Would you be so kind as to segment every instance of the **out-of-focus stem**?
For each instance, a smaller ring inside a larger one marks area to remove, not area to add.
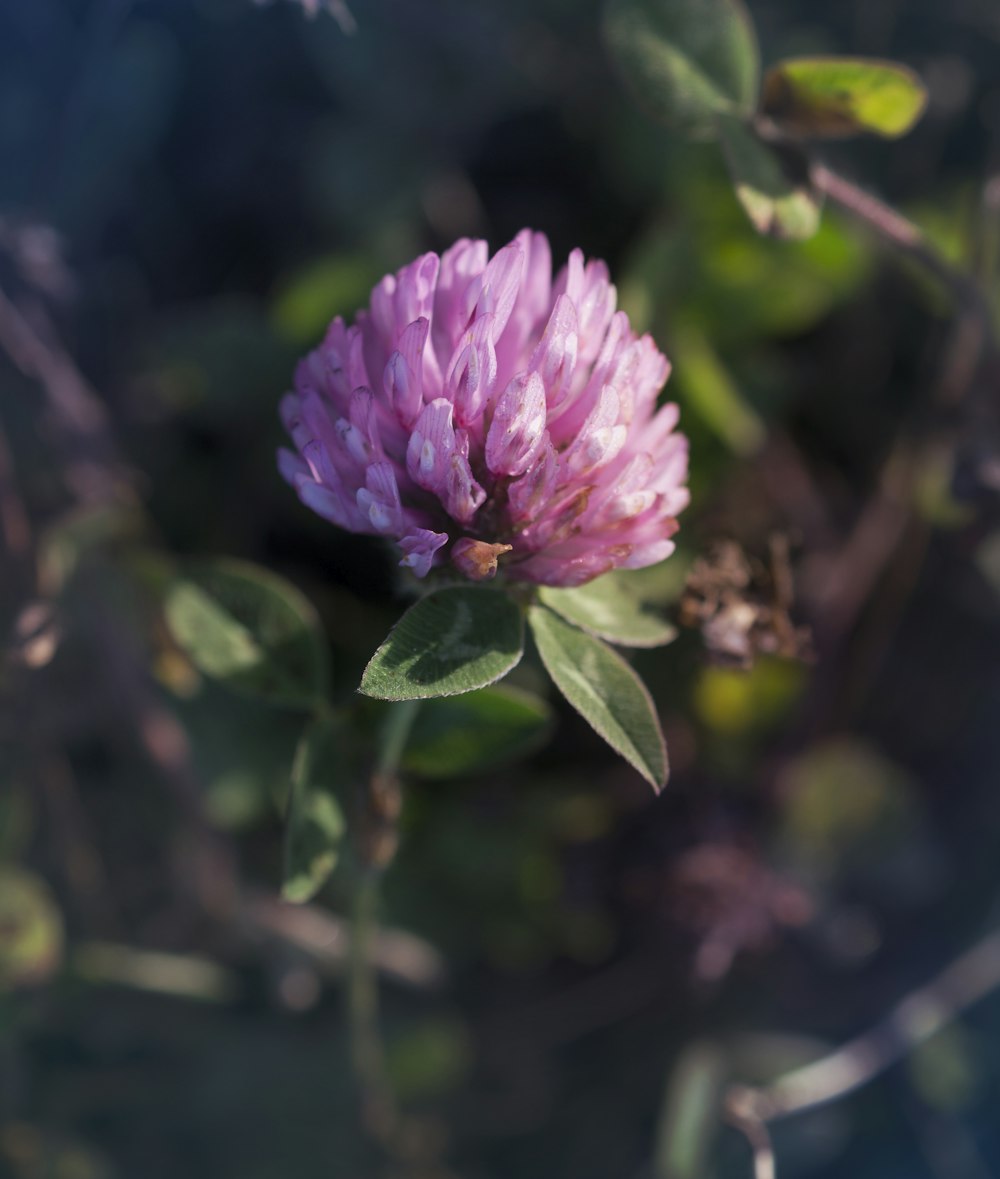
[[[352,1063],[360,1091],[363,1122],[371,1137],[390,1150],[399,1121],[386,1071],[384,1047],[380,1027],[377,972],[373,951],[377,928],[381,876],[393,857],[398,839],[397,824],[402,801],[398,766],[420,702],[392,704],[382,731],[376,765],[363,793],[358,821],[358,872],[352,917],[348,999]]]
[[[854,183],[820,163],[812,163],[810,177],[814,186],[831,200],[866,225],[883,240],[910,257],[944,286],[951,294],[959,310],[976,323],[980,336],[978,343],[979,349],[993,343],[994,335],[992,311],[977,282],[962,269],[951,264],[928,240],[919,227],[892,207]]]

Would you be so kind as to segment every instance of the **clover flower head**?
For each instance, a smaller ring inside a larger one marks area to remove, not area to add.
[[[525,230],[490,258],[486,241],[460,240],[440,256],[430,252],[380,282],[351,326],[336,318],[319,347],[300,362],[280,413],[296,449],[279,451],[280,471],[310,509],[350,532],[384,535],[398,543],[404,565],[419,577],[446,563],[476,582],[503,570],[505,578],[556,586],[578,586],[614,568],[641,568],[671,554],[677,515],[687,505],[687,439],[677,431],[677,405],[656,406],[670,366],[649,335],[637,337],[617,303],[606,265],[575,250],[554,280],[547,237]]]

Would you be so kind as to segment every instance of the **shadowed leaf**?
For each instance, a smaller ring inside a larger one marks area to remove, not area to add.
[[[280,704],[304,707],[312,705],[325,694],[328,676],[325,640],[313,607],[295,587],[270,572],[245,562],[222,560],[199,565],[173,580],[166,591],[165,617],[175,640],[201,672],[226,684],[230,688]]]
[[[312,723],[302,737],[293,763],[286,831],[284,884],[281,893],[286,900],[299,903],[311,900],[336,866],[345,829],[345,823],[336,788],[343,775],[345,761],[336,725],[325,717]]]
[[[523,617],[518,606],[499,590],[457,587],[433,592],[409,609],[374,655],[365,670],[359,691],[375,698],[389,700],[420,699],[461,694],[490,685],[504,676],[519,662],[523,652]]]
[[[740,0],[610,0],[606,14],[605,35],[615,61],[638,102],[655,118],[693,136],[710,137],[716,133],[714,118],[719,113],[750,115],[755,108],[759,79],[759,55],[753,23]]]
[[[404,769],[429,777],[444,778],[465,775],[492,768],[516,759],[537,748],[549,730],[552,713],[547,701],[526,692],[501,684],[457,697],[431,701],[423,706],[415,721],[402,763]]]

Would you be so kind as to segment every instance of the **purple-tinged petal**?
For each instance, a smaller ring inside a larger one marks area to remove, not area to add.
[[[399,272],[393,303],[394,321],[396,325],[406,325],[420,318],[431,320],[435,291],[441,261],[435,253],[426,253]]]
[[[549,410],[559,405],[565,397],[569,389],[577,359],[579,341],[578,336],[578,322],[576,309],[568,296],[560,295],[557,300],[545,328],[542,338],[531,359],[529,368],[538,373],[544,385]]]
[[[544,384],[537,372],[514,377],[499,398],[486,438],[485,453],[487,465],[492,473],[499,476],[515,476],[523,474],[529,467],[545,441],[546,405]]]
[[[302,502],[317,514],[346,529],[362,532],[371,531],[366,520],[362,517],[355,506],[349,503],[341,492],[321,485],[311,480],[306,479],[299,482],[297,491]]]
[[[439,398],[425,406],[416,421],[409,440],[406,459],[407,470],[410,476],[419,486],[435,493],[442,497],[445,491],[450,469],[450,460],[456,445],[455,432],[452,420],[453,407],[445,398]]]
[[[404,558],[399,562],[400,566],[408,568],[419,578],[425,577],[434,563],[436,554],[449,540],[448,534],[424,529],[416,529],[399,540],[399,546],[405,554]]]
[[[404,526],[398,487],[392,465],[387,462],[371,463],[366,472],[366,486],[357,490],[356,497],[358,507],[368,520],[375,531],[384,535],[398,535]]]
[[[467,455],[467,445],[462,445],[464,432],[458,431],[458,446],[451,456],[446,483],[444,502],[447,511],[454,519],[467,526],[471,523],[473,518],[486,499],[486,493],[473,476]]]
[[[390,357],[383,374],[383,391],[397,418],[404,427],[411,427],[422,404],[422,388],[400,351],[395,351]]]
[[[494,390],[497,372],[497,359],[493,339],[493,316],[485,315],[475,321],[472,328],[464,335],[451,360],[445,384],[445,395],[454,403],[456,422],[467,427],[481,417],[487,401]]]
[[[490,258],[487,242],[480,240],[461,239],[442,255],[434,300],[431,335],[434,352],[443,369],[453,353],[458,338],[468,327],[471,310],[466,308],[466,296],[471,284],[477,283]],[[480,288],[477,284],[477,297]]]
[[[515,241],[497,252],[488,264],[479,281],[472,283],[466,293],[464,306],[468,323],[476,316],[492,315],[492,337],[494,341],[499,339],[510,317],[518,294],[524,263],[524,255],[520,245]]]
[[[627,439],[627,427],[618,424],[621,405],[618,393],[610,384],[602,389],[599,400],[577,437],[566,452],[564,458],[567,468],[577,476],[587,475],[612,461],[622,449]]]
[[[277,461],[280,475],[292,486],[297,487],[299,480],[309,478],[310,474],[309,468],[300,456],[283,447],[277,450]]]
[[[508,500],[512,524],[515,531],[519,531],[530,523],[552,499],[560,474],[560,458],[546,436],[533,464],[520,478],[510,484],[508,492]]]

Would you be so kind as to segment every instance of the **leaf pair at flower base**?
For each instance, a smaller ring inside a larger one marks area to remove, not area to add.
[[[634,670],[601,639],[633,646],[656,646],[674,638],[672,627],[645,611],[618,575],[610,575],[577,590],[542,589],[526,611],[502,590],[466,587],[445,588],[425,597],[405,614],[367,666],[361,684],[362,693],[383,700],[425,699],[471,692],[496,682],[516,666],[524,652],[524,624],[526,618],[542,661],[556,686],[599,735],[641,773],[657,791],[667,780],[667,762],[663,737],[653,703]]]

